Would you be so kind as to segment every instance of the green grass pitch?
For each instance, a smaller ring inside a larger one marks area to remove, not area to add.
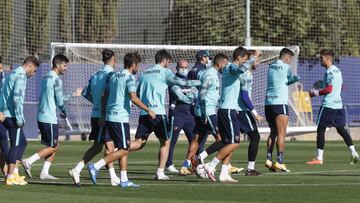
[[[33,178],[27,186],[5,186],[2,178],[0,189],[0,202],[45,202],[49,203],[62,202],[98,202],[192,202],[331,202],[360,202],[360,165],[349,165],[350,159],[348,150],[344,142],[327,142],[325,150],[325,164],[318,166],[308,166],[303,163],[314,157],[315,149],[315,142],[286,142],[285,161],[291,173],[269,173],[264,166],[266,148],[265,142],[261,142],[256,169],[264,174],[260,177],[246,177],[242,174],[232,176],[240,182],[236,184],[224,184],[203,179],[198,179],[195,175],[184,177],[177,175],[169,175],[172,180],[163,182],[153,180],[157,165],[157,153],[159,144],[155,142],[149,142],[142,151],[132,153],[129,157],[128,177],[136,183],[141,184],[141,188],[129,188],[111,187],[108,172],[102,169],[98,178],[99,185],[93,186],[88,177],[88,173],[86,169],[82,171],[81,178],[82,187],[74,187],[67,171],[75,165],[92,142],[62,142],[56,158],[50,170],[51,174],[61,178],[56,181],[43,181],[38,178],[42,165],[40,161],[36,162],[32,169]],[[247,168],[247,149],[248,143],[242,143],[240,149],[234,154],[232,164],[236,166]],[[181,164],[187,148],[187,143],[179,142],[175,150],[175,164],[178,168]],[[25,157],[31,155],[42,146],[36,140],[28,143]],[[102,157],[98,155],[93,161],[97,160]],[[21,168],[20,173],[25,174]],[[354,144],[359,146],[360,142]]]

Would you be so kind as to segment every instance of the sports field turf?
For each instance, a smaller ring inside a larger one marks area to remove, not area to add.
[[[218,182],[214,183],[204,179],[198,179],[195,175],[184,177],[177,175],[169,175],[172,180],[163,182],[153,180],[156,169],[157,161],[158,142],[149,142],[142,151],[132,153],[129,157],[128,177],[136,183],[141,184],[141,188],[129,188],[111,187],[108,173],[105,169],[100,172],[97,186],[93,186],[89,180],[87,170],[82,170],[82,187],[74,187],[67,171],[74,166],[91,143],[87,142],[62,142],[55,161],[50,170],[51,174],[61,179],[54,181],[43,181],[38,178],[42,165],[38,160],[32,168],[33,178],[27,186],[5,186],[2,179],[0,189],[0,202],[45,202],[49,203],[60,202],[110,202],[224,202],[331,202],[360,202],[360,165],[349,165],[350,159],[348,150],[343,142],[327,142],[325,150],[325,164],[318,166],[308,166],[303,164],[314,156],[315,148],[315,142],[286,142],[285,159],[287,166],[291,171],[290,173],[272,173],[267,171],[263,165],[265,160],[265,142],[261,142],[256,169],[265,174],[260,177],[246,177],[241,174],[232,176],[240,181],[236,184],[222,184]],[[233,156],[233,165],[246,168],[247,152],[247,143],[242,143],[240,148]],[[179,142],[175,151],[175,163],[178,168],[181,164],[187,148],[186,142]],[[42,146],[38,142],[29,142],[25,156],[26,158]],[[354,144],[360,147],[360,141]],[[99,156],[92,161],[99,160]],[[21,168],[19,173],[24,174]]]

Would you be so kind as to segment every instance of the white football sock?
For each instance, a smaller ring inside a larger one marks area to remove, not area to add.
[[[354,145],[350,145],[352,146],[349,146],[349,149],[353,157],[354,156],[358,156],[358,154],[355,149]]]
[[[120,177],[121,181],[121,182],[125,182],[128,181],[127,172],[128,171],[123,171],[119,172],[121,173],[121,179]]]
[[[209,167],[213,170],[215,169],[218,164],[219,164],[220,160],[215,157],[214,157],[212,161],[209,163]]]
[[[228,171],[229,168],[228,165],[224,165],[224,163],[221,168],[221,171],[220,176],[222,176],[224,177],[228,176],[229,172]]]
[[[43,167],[41,173],[42,174],[49,174],[49,169],[52,163],[48,161],[45,161],[43,165]]]
[[[40,157],[38,153],[33,154],[32,156],[25,160],[30,164],[30,165],[34,163],[36,161],[40,159]]]
[[[317,159],[319,160],[323,160],[323,152],[324,150],[318,148],[317,151]]]
[[[80,161],[76,166],[74,169],[76,172],[80,174],[85,165],[83,161]]]
[[[201,160],[204,160],[208,155],[209,154],[205,151],[201,152],[199,155]]]
[[[248,164],[248,170],[254,170],[255,164],[255,162],[253,161],[249,161]]]
[[[94,164],[94,168],[97,170],[99,170],[106,165],[106,163],[104,159],[102,159],[100,160]]]
[[[108,169],[111,179],[114,179],[119,178],[117,176],[114,168],[110,168]]]

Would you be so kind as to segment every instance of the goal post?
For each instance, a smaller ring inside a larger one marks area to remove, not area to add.
[[[126,53],[133,52],[138,52],[142,58],[139,72],[136,76],[137,80],[143,71],[153,66],[155,62],[154,57],[156,52],[161,49],[166,49],[171,53],[173,60],[169,68],[175,72],[176,62],[181,59],[186,59],[189,63],[190,69],[195,62],[195,55],[200,50],[209,50],[211,57],[219,53],[224,53],[231,59],[232,53],[236,46],[194,46],[172,45],[143,45],[121,44],[99,44],[77,43],[51,43],[51,56],[61,53],[66,55],[70,61],[67,71],[63,77],[64,91],[69,92],[79,87],[84,87],[87,83],[91,74],[95,72],[102,66],[101,55],[102,50],[106,48],[113,50],[117,58],[117,63],[115,67],[115,72],[123,68],[123,58]],[[278,58],[282,46],[255,46],[245,48],[261,50],[262,54],[259,64],[253,74],[254,78],[252,96],[252,100],[258,112],[264,116],[264,107],[266,91],[268,66]],[[79,97],[67,103],[69,119],[72,125],[76,126],[72,132],[67,131],[70,134],[89,133],[90,129],[90,123],[91,105],[85,98]],[[288,133],[313,132],[317,130],[313,123],[305,122],[303,114],[294,103],[293,94],[298,91],[296,85],[291,85],[289,88],[289,124]],[[134,134],[138,125],[139,109],[132,104],[131,110],[130,123],[131,133]],[[291,68],[294,73],[297,73],[297,67],[300,50],[298,46],[292,46],[288,47],[295,53],[295,55]],[[259,131],[262,133],[270,132],[266,121],[259,124]],[[168,104],[168,96],[165,103]]]

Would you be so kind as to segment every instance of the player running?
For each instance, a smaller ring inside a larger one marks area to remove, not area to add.
[[[136,53],[129,53],[124,56],[124,69],[111,76],[109,84],[105,91],[102,101],[106,101],[106,126],[113,141],[115,146],[118,150],[107,155],[102,159],[94,164],[89,164],[88,168],[92,182],[96,184],[97,175],[100,169],[107,164],[120,159],[128,154],[130,146],[130,134],[129,119],[131,107],[130,105],[130,101],[143,110],[148,113],[149,118],[154,119],[156,118],[156,114],[145,105],[136,95],[136,80],[134,76],[138,70],[138,65],[142,58]],[[119,186],[124,187],[138,187],[140,186],[128,180],[127,172],[123,169],[127,167],[123,163],[120,168],[121,172],[121,181]]]
[[[74,168],[69,170],[69,173],[73,180],[75,185],[80,185],[80,174],[85,165],[93,158],[103,150],[104,143],[106,147],[106,153],[112,152],[114,148],[112,141],[107,134],[104,124],[105,124],[105,118],[101,116],[106,114],[102,110],[102,98],[105,88],[111,77],[114,73],[114,68],[116,64],[116,57],[114,51],[105,48],[102,52],[102,60],[104,64],[99,70],[91,75],[89,81],[87,85],[82,92],[82,96],[92,103],[91,122],[91,132],[89,136],[89,140],[94,140],[93,144],[85,153],[82,158]],[[116,174],[114,168],[113,163],[108,163],[108,169],[110,176],[112,186],[118,186],[120,180]]]
[[[78,88],[72,95],[63,96],[63,87],[62,82],[59,76],[64,74],[67,69],[69,61],[67,57],[61,54],[57,54],[52,61],[52,70],[44,76],[41,82],[41,91],[39,100],[37,117],[38,125],[41,135],[41,143],[47,147],[41,149],[27,159],[23,159],[21,163],[27,175],[32,179],[31,168],[33,163],[40,159],[44,159],[44,163],[43,168],[40,174],[40,179],[49,179],[53,180],[57,178],[49,174],[49,169],[57,151],[58,151],[58,137],[59,133],[57,116],[56,113],[57,108],[60,109],[62,118],[66,118],[66,111],[65,102],[73,98],[81,95],[82,88]]]
[[[319,111],[317,122],[317,157],[310,161],[305,164],[314,165],[323,164],[323,154],[325,143],[325,132],[327,127],[335,127],[340,136],[343,138],[349,149],[351,156],[351,163],[354,164],[359,161],[359,156],[353,144],[351,136],[345,128],[346,118],[345,111],[343,107],[342,101],[341,94],[343,83],[342,74],[340,69],[333,64],[335,56],[334,52],[330,50],[322,50],[320,53],[320,60],[321,64],[326,70],[324,76],[323,85],[322,89],[318,90],[313,89],[309,91],[311,97],[323,95],[323,99],[321,107]]]
[[[287,48],[283,48],[280,52],[279,59],[273,63],[269,66],[268,77],[268,83],[266,91],[265,108],[265,116],[268,123],[271,131],[269,136],[267,140],[267,159],[265,165],[269,170],[274,171],[278,170],[285,172],[290,172],[284,163],[284,157],[285,143],[286,131],[288,124],[288,86],[298,81],[299,81],[300,77],[292,73],[290,64],[292,64],[294,54],[291,50]],[[272,156],[273,148],[275,143],[276,138],[277,154],[277,162],[273,165]]]
[[[142,102],[147,105],[150,109],[156,113],[156,119],[151,119],[146,111],[142,110],[140,113],[139,123],[135,137],[135,141],[131,142],[131,146],[130,151],[141,150],[145,145],[150,133],[154,132],[160,142],[159,157],[159,162],[156,174],[155,179],[160,180],[167,180],[170,178],[164,174],[164,170],[168,156],[170,143],[168,131],[168,120],[166,115],[165,104],[166,91],[169,85],[190,86],[196,86],[200,85],[200,81],[196,80],[184,80],[175,76],[168,68],[172,58],[169,52],[165,50],[160,50],[155,55],[155,61],[156,65],[142,73],[138,88],[138,93]]]

